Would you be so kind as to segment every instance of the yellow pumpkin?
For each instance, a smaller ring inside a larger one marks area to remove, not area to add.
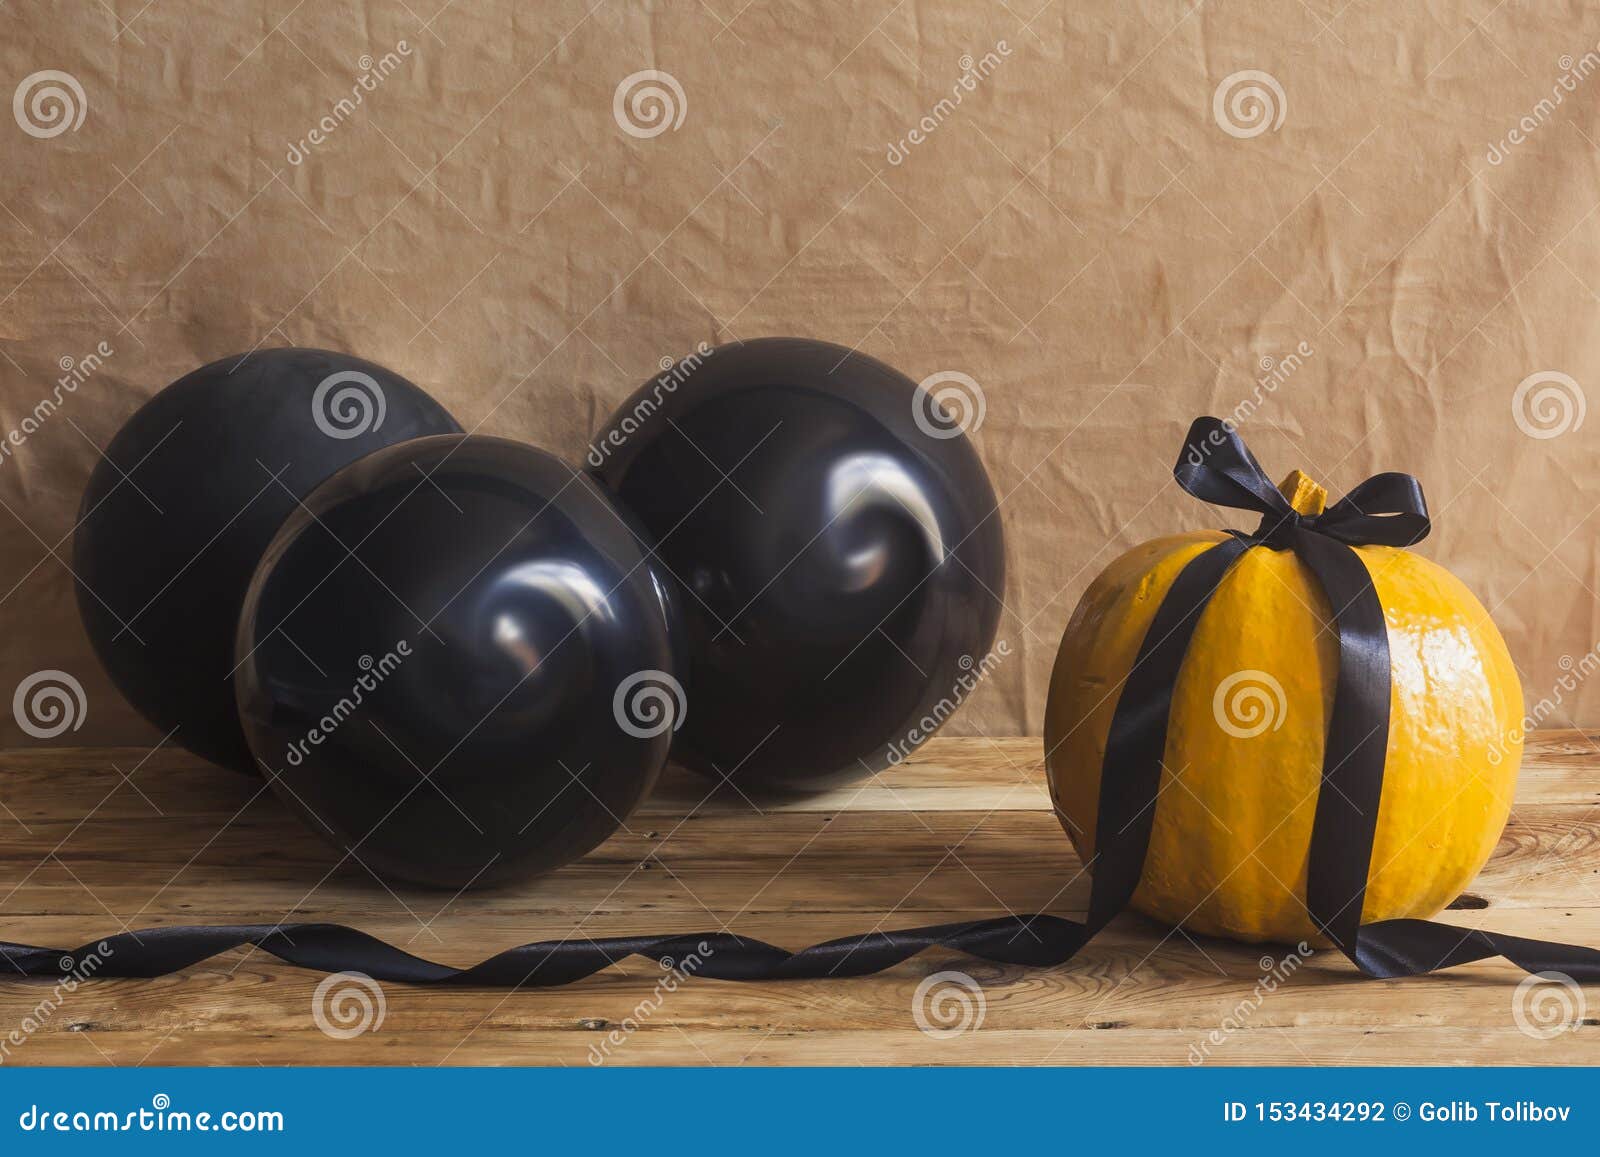
[[[1330,609],[1319,584],[1292,551],[1257,547],[1240,556],[1201,615],[1176,683],[1150,843],[1133,906],[1151,917],[1198,932],[1243,940],[1323,943],[1304,905],[1308,854],[1338,661]],[[1459,894],[1490,856],[1508,816],[1521,752],[1522,695],[1504,640],[1475,596],[1448,571],[1409,551],[1386,546],[1354,547],[1367,568],[1384,610],[1391,658],[1391,719],[1379,813],[1362,921],[1431,916]],[[1045,720],[1046,765],[1056,812],[1084,863],[1091,863],[1101,768],[1113,712],[1146,630],[1176,576],[1191,559],[1227,537],[1218,530],[1147,541],[1114,561],[1087,589],[1066,628],[1052,675]],[[1301,515],[1321,514],[1327,493],[1296,470],[1279,489]]]

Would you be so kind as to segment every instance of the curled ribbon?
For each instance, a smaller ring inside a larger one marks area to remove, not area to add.
[[[1263,515],[1255,533],[1230,531],[1230,538],[1193,558],[1176,577],[1147,631],[1113,714],[1103,763],[1089,911],[1083,922],[1047,914],[1021,915],[844,937],[793,952],[727,932],[551,941],[516,946],[463,970],[422,959],[357,930],[334,924],[182,926],[118,934],[73,951],[0,942],[0,959],[25,977],[65,977],[76,959],[99,955],[98,976],[147,977],[175,972],[235,947],[252,944],[296,966],[325,972],[360,971],[378,980],[423,985],[553,987],[581,979],[633,955],[650,958],[700,956],[697,976],[744,981],[862,976],[891,967],[929,948],[940,947],[999,963],[1054,967],[1070,959],[1129,904],[1139,882],[1153,825],[1173,690],[1200,615],[1234,563],[1249,549],[1292,550],[1314,575],[1332,608],[1338,648],[1338,671],[1309,853],[1306,905],[1314,922],[1366,977],[1398,979],[1500,955],[1529,972],[1561,971],[1581,983],[1600,983],[1600,951],[1412,919],[1360,923],[1380,801],[1389,726],[1390,662],[1383,608],[1356,545],[1409,546],[1431,529],[1420,483],[1405,473],[1382,473],[1364,481],[1320,515],[1301,515],[1290,506],[1234,431],[1216,417],[1194,421],[1173,474],[1181,487],[1202,501]]]

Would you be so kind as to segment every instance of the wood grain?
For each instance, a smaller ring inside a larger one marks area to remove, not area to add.
[[[91,981],[54,1003],[49,983],[0,983],[0,1061],[9,1064],[927,1064],[1600,1063],[1600,999],[1549,1040],[1519,1030],[1512,1006],[1520,972],[1496,961],[1404,983],[1364,981],[1334,952],[1315,952],[1277,990],[1257,999],[1257,982],[1285,950],[1195,938],[1129,914],[1068,966],[1034,971],[930,954],[879,976],[850,981],[737,984],[692,979],[656,1003],[660,966],[637,959],[590,981],[553,991],[442,991],[384,985],[382,1024],[352,1039],[330,1039],[311,1015],[319,978],[256,951],[235,951],[172,978]],[[805,799],[753,802],[677,771],[615,837],[583,861],[538,882],[459,896],[386,886],[355,864],[334,869],[335,857],[255,783],[171,750],[31,749],[0,753],[0,938],[69,947],[112,931],[191,922],[342,921],[439,960],[463,965],[523,940],[726,928],[792,947],[851,932],[1021,911],[1081,914],[1089,884],[1048,806],[1037,739],[935,739],[909,762],[864,784]],[[1460,925],[1600,945],[1600,735],[1544,731],[1529,744],[1512,819],[1490,864],[1444,919]],[[920,982],[947,968],[967,972],[982,988],[982,1023],[957,1037],[922,1033],[912,1015]]]

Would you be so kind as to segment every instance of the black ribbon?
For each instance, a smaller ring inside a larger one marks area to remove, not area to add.
[[[331,973],[355,970],[382,981],[429,985],[551,987],[582,979],[633,955],[697,976],[740,981],[860,976],[881,971],[934,946],[1009,965],[1054,966],[1069,960],[1128,905],[1138,885],[1153,825],[1173,691],[1198,619],[1231,566],[1249,549],[1292,550],[1318,581],[1333,611],[1339,666],[1309,853],[1306,905],[1314,924],[1369,977],[1396,979],[1501,955],[1530,973],[1559,970],[1581,983],[1600,983],[1600,950],[1509,936],[1414,919],[1360,923],[1380,801],[1389,725],[1390,664],[1383,608],[1355,545],[1411,546],[1431,528],[1422,491],[1414,477],[1397,473],[1376,474],[1319,515],[1300,515],[1271,482],[1242,441],[1222,420],[1206,417],[1194,422],[1173,474],[1182,488],[1209,503],[1260,513],[1263,521],[1253,534],[1238,532],[1192,559],[1178,575],[1147,630],[1114,712],[1103,762],[1089,911],[1082,923],[1047,914],[1006,917],[844,937],[793,952],[727,932],[551,941],[521,945],[463,970],[431,962],[349,927],[331,924],[183,926],[122,933],[69,951],[0,942],[0,959],[23,976],[60,978],[87,971],[98,977],[151,977],[175,972],[231,949],[251,944],[295,966]]]

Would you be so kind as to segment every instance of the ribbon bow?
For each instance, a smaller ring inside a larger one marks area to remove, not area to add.
[[[1194,421],[1173,474],[1185,491],[1205,501],[1262,514],[1262,524],[1252,535],[1239,532],[1193,558],[1177,576],[1151,622],[1113,713],[1102,770],[1089,913],[1083,922],[1047,914],[1019,915],[843,937],[794,952],[726,932],[564,940],[520,945],[463,970],[425,960],[346,926],[327,924],[192,926],[122,933],[72,951],[0,942],[0,958],[23,976],[62,977],[91,955],[101,962],[96,976],[152,976],[174,972],[233,947],[251,943],[297,966],[328,972],[359,971],[379,980],[426,985],[551,987],[581,979],[631,955],[700,958],[697,976],[730,980],[837,978],[875,973],[934,946],[1009,964],[1052,966],[1066,962],[1128,905],[1139,883],[1156,811],[1172,694],[1199,617],[1233,564],[1250,548],[1289,549],[1310,569],[1326,595],[1337,636],[1339,665],[1309,852],[1306,904],[1313,921],[1368,976],[1389,979],[1502,955],[1529,972],[1560,971],[1583,983],[1600,983],[1600,951],[1409,919],[1360,924],[1380,801],[1389,726],[1390,672],[1387,634],[1382,605],[1355,545],[1409,546],[1429,533],[1426,504],[1418,481],[1402,473],[1375,474],[1321,514],[1302,515],[1277,491],[1238,435],[1218,418]]]
[[[1318,515],[1303,515],[1296,511],[1267,475],[1230,424],[1213,417],[1202,417],[1192,422],[1183,452],[1173,470],[1177,482],[1191,495],[1217,505],[1258,512],[1264,517],[1261,524],[1250,540],[1280,549],[1292,547],[1295,533],[1302,530],[1327,536],[1350,545],[1410,546],[1426,537],[1431,528],[1421,484],[1413,476],[1393,471],[1374,475],[1350,490],[1344,498]]]

